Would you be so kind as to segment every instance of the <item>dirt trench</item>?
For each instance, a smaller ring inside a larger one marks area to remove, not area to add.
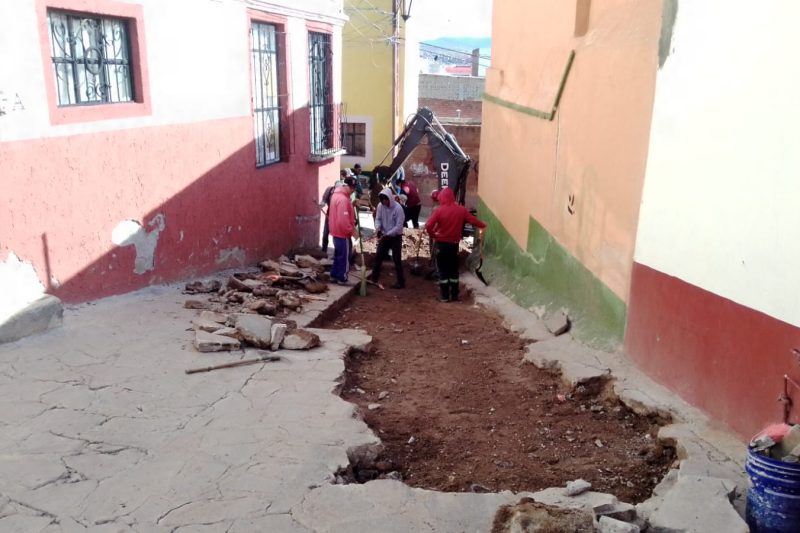
[[[661,446],[655,437],[661,420],[636,415],[606,391],[567,390],[558,375],[522,361],[526,342],[505,329],[499,316],[472,303],[468,294],[459,302],[439,303],[434,282],[407,275],[407,289],[382,291],[370,285],[368,297],[353,296],[326,319],[320,327],[365,329],[374,339],[370,353],[353,353],[348,358],[341,396],[359,406],[365,421],[383,441],[383,452],[368,464],[352,465],[344,477],[360,483],[384,476],[400,478],[410,486],[443,491],[534,491],[582,478],[592,483],[594,490],[615,494],[621,500],[636,504],[648,498],[674,460],[674,449]],[[383,280],[388,287],[395,279],[388,271]]]

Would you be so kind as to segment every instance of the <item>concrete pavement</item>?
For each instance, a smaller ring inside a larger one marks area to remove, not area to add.
[[[410,488],[396,481],[376,481],[363,485],[331,485],[334,472],[348,464],[347,449],[379,442],[350,405],[335,394],[347,350],[364,347],[372,340],[360,330],[317,331],[323,346],[307,352],[281,351],[282,361],[186,376],[184,369],[218,363],[255,354],[200,354],[193,349],[190,323],[197,311],[184,309],[179,285],[161,286],[66,309],[63,327],[0,347],[0,532],[123,531],[245,531],[296,532],[488,531],[497,506],[520,499],[515,494],[446,494]],[[741,531],[726,499],[732,486],[716,481],[739,468],[723,454],[724,447],[706,444],[699,426],[684,419],[666,438],[684,439],[685,471],[663,486],[662,495],[640,510],[669,528],[673,517],[683,512],[673,487],[690,487],[693,499],[708,484],[718,505],[712,516],[725,531]],[[533,346],[547,349],[546,331],[536,319],[470,279],[484,305],[500,310],[523,336],[541,340]],[[349,289],[331,286],[330,302],[312,302],[296,320],[303,327]],[[698,520],[680,522],[689,531],[704,531]],[[607,372],[601,355],[593,356],[593,366]],[[624,386],[634,391],[634,377],[625,376]],[[551,353],[575,351],[559,344]],[[588,378],[581,368],[574,379]]]

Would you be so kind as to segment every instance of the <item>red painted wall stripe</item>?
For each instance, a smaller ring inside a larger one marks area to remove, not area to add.
[[[791,325],[643,265],[634,263],[632,277],[625,345],[628,353],[649,375],[742,436],[746,439],[767,424],[782,419],[782,407],[776,400],[782,390],[784,373],[800,380],[800,364],[790,352],[791,348],[800,346],[800,328]],[[795,408],[792,414],[794,421],[800,422],[800,391],[794,391]]]

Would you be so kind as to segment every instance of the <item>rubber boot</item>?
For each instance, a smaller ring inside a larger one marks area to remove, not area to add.
[[[440,297],[440,301],[445,302],[449,301],[449,283],[447,282],[441,282],[441,280],[439,284],[441,293]]]
[[[450,301],[459,301],[459,283],[460,282],[451,280],[449,284],[450,290]]]

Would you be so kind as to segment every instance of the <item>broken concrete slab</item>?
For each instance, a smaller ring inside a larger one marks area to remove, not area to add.
[[[63,321],[63,305],[60,299],[51,295],[45,295],[30,303],[0,324],[0,343],[12,342],[36,333],[42,332],[60,326]]]
[[[619,520],[606,516],[601,516],[598,522],[598,529],[599,533],[640,533],[640,529],[638,525]]]
[[[240,343],[238,339],[229,336],[219,335],[198,329],[195,333],[194,347],[199,351],[205,353],[214,352],[236,350],[240,348]]]
[[[567,332],[570,328],[570,321],[566,312],[561,310],[554,313],[545,320],[544,323],[545,327],[555,336],[561,335]]]
[[[207,310],[202,310],[198,316],[204,320],[216,322],[222,324],[227,323],[229,317],[228,314]]]
[[[533,499],[541,503],[568,508],[575,508],[586,509],[592,512],[595,507],[606,505],[616,505],[620,502],[614,495],[610,494],[591,491],[587,491],[573,496],[566,495],[564,487],[551,487],[532,494]]]
[[[653,498],[637,506],[638,514],[646,519],[653,531],[683,531],[687,533],[703,533],[711,531],[724,531],[728,533],[749,533],[749,527],[730,504],[730,487],[720,479],[697,476],[679,476],[674,486],[662,497]]]
[[[224,325],[216,321],[210,320],[201,316],[193,318],[192,323],[195,330],[208,332],[213,333],[218,330],[224,327]]]
[[[271,337],[270,350],[277,351],[284,340],[287,329],[287,325],[282,323],[272,324],[271,331]]]
[[[493,310],[502,316],[504,325],[511,331],[518,334],[523,339],[533,341],[539,341],[553,337],[546,327],[543,321],[528,311],[520,307],[496,289],[484,286],[475,276],[462,276],[460,281],[474,293],[475,303]]]
[[[242,314],[237,314],[233,316],[234,326],[239,333],[243,341],[250,345],[259,348],[269,348],[271,343],[271,333],[272,323],[270,320],[258,315]]]
[[[576,342],[569,334],[559,336],[527,345],[524,360],[532,363],[541,368],[561,370],[563,380],[573,389],[579,386],[600,386],[610,378],[611,370],[606,362],[604,353]]]
[[[371,531],[386,533],[406,533],[414,531],[459,532],[490,532],[497,509],[502,505],[515,503],[520,497],[510,492],[480,494],[476,493],[444,493],[409,487],[398,481],[387,479],[371,481],[365,484],[335,485],[324,485],[309,492],[300,504],[292,508],[291,516],[305,527],[318,533],[360,533]]]
[[[581,509],[561,508],[540,503],[528,498],[524,498],[515,505],[506,505],[499,508],[494,518],[492,531],[509,532],[560,532],[583,533],[594,533],[594,517],[591,512]]]
[[[309,331],[301,329],[297,329],[287,332],[283,340],[282,347],[288,350],[308,350],[316,347],[321,344],[321,340],[318,335]]]

